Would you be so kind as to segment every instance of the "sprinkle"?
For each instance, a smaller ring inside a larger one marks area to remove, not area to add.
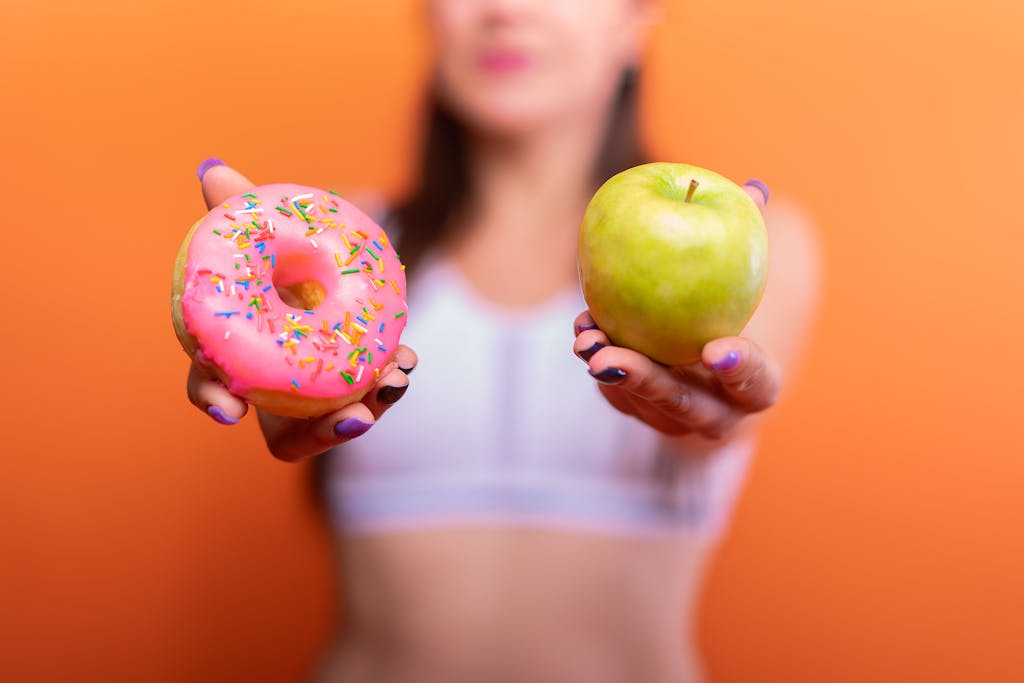
[[[392,278],[389,282],[391,286],[395,293],[400,295],[400,291],[397,285]]]
[[[253,314],[250,312],[246,314],[246,318],[248,319],[252,319],[253,318]]]
[[[385,323],[381,321],[378,332],[381,333],[383,333],[385,328]]]
[[[342,268],[343,266],[342,258],[338,252],[334,252],[334,256],[337,264],[339,268]]]
[[[374,240],[372,243],[377,249],[383,253],[383,248],[378,242]]]
[[[300,385],[298,381],[292,378],[291,383],[296,391],[297,390],[299,389]]]
[[[225,340],[228,340],[230,337],[230,331],[226,331],[224,337]]]
[[[252,192],[241,195],[242,198],[255,198],[258,196]]]
[[[318,246],[315,240],[309,239],[310,242],[314,248],[314,249],[318,248]]]
[[[396,313],[394,316],[395,319],[405,316],[405,312],[399,311],[401,312]]]
[[[337,192],[331,189],[329,189],[328,192],[336,196],[341,196]]]
[[[362,375],[365,368],[365,366],[361,365],[358,370],[356,378],[356,382],[361,381]]]
[[[341,274],[352,274],[362,272],[358,269],[348,269],[350,270],[345,270],[341,271]]]
[[[263,292],[267,292],[268,290],[272,289],[272,285],[268,285],[264,287],[263,287],[261,291]]]
[[[233,311],[215,312],[215,316],[223,316],[229,319],[233,315],[242,313],[238,310]]]
[[[289,216],[294,216],[293,212],[283,207],[275,207],[276,210],[280,212]]]
[[[237,218],[233,215],[228,213],[224,213],[223,216],[229,220],[234,222]],[[217,234],[221,234],[219,232],[215,231],[213,231]]]
[[[345,371],[340,371],[340,375],[344,378],[346,382],[350,385],[354,384],[355,380]]]

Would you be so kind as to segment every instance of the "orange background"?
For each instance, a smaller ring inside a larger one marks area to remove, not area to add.
[[[168,311],[171,262],[184,231],[203,210],[194,168],[205,157],[219,155],[260,183],[288,180],[333,187],[376,186],[392,196],[407,184],[425,54],[415,2],[62,2],[43,0],[5,5],[0,30],[5,325],[0,340],[4,377],[0,661],[4,680],[294,681],[324,644],[331,615],[330,558],[305,489],[306,469],[273,461],[264,451],[253,420],[228,430],[194,411],[183,393],[187,362],[172,334]],[[1024,598],[1022,403],[1024,193],[1024,5],[1013,1],[821,0],[670,2],[653,40],[645,90],[645,128],[657,156],[711,167],[739,180],[755,175],[805,205],[819,227],[826,261],[822,308],[802,371],[771,422],[730,535],[713,569],[702,608],[700,639],[715,681],[1004,681],[1024,677]]]

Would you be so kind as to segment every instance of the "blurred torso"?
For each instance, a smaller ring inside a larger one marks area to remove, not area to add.
[[[593,535],[541,529],[485,528],[469,529],[419,530],[338,538],[344,600],[344,631],[319,675],[321,681],[468,682],[560,682],[695,681],[697,663],[688,648],[695,594],[708,551],[704,542],[675,539]]]
[[[711,542],[704,535],[681,533],[598,533],[556,524],[401,524],[349,533],[342,514],[337,538],[343,618],[342,631],[317,674],[317,681],[455,682],[685,682],[699,680],[697,661],[690,648],[694,601]],[[508,248],[467,243],[446,261],[410,289],[424,297],[411,311],[410,326],[420,317],[431,327],[409,341],[422,355],[408,396],[370,439],[349,446],[360,450],[339,454],[334,503],[379,504],[379,492],[366,497],[360,477],[381,484],[414,480],[435,470],[464,473],[493,458],[508,468],[497,472],[497,480],[532,481],[536,473],[565,471],[606,480],[612,471],[642,480],[657,469],[666,486],[653,494],[679,490],[670,482],[688,480],[704,487],[701,470],[691,472],[649,459],[655,434],[636,421],[618,414],[600,398],[582,363],[571,357],[571,318],[583,309],[572,269],[573,234],[546,251],[547,263],[510,263]],[[439,362],[443,299],[479,324],[477,329],[456,343],[488,346],[486,351],[465,361],[462,373],[485,373],[484,364],[545,366],[544,381],[506,371],[489,373],[500,385],[482,395],[464,395],[458,375],[432,384],[429,375]],[[493,443],[494,434],[467,423],[480,418],[469,405],[493,400],[505,422],[515,426]],[[417,459],[402,451],[411,431],[430,445]],[[518,288],[508,286],[524,268],[544,276]],[[545,356],[568,359],[569,367],[531,354],[528,360],[520,354],[543,347]],[[600,450],[578,440],[584,429],[592,440],[613,444]],[[626,454],[624,444],[644,443],[635,454]],[[579,380],[580,392],[563,390]],[[480,472],[494,474],[493,466],[484,464]],[[543,464],[556,452],[560,459]]]

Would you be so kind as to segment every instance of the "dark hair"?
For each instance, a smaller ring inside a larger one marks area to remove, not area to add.
[[[453,214],[472,192],[472,181],[468,167],[467,134],[463,123],[442,104],[435,92],[428,102],[427,124],[421,156],[417,188],[388,218],[389,234],[397,235],[398,251],[410,275],[424,255],[451,235]],[[594,191],[606,180],[617,173],[647,161],[641,143],[638,118],[638,73],[633,67],[623,73],[592,179]],[[326,457],[313,458],[311,482],[315,501],[325,504],[323,487]]]
[[[428,104],[427,126],[421,156],[419,184],[414,192],[403,202],[398,205],[391,217],[392,225],[400,227],[399,250],[407,271],[411,272],[426,253],[449,237],[452,229],[452,215],[473,191],[468,165],[467,134],[463,123],[433,94]],[[629,68],[623,73],[600,153],[596,162],[592,182],[594,191],[607,179],[621,171],[645,162],[638,125],[638,78],[635,68]]]

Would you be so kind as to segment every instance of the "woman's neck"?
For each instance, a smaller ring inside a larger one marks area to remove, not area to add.
[[[499,137],[477,134],[471,137],[469,159],[473,193],[458,220],[463,223],[452,246],[452,257],[477,293],[495,303],[508,306],[532,305],[564,290],[576,277],[576,237],[582,215],[592,190],[592,172],[603,131],[602,126],[580,121],[572,125],[535,132],[528,135]]]
[[[518,135],[499,136],[476,133],[471,136],[469,157],[470,171],[474,183],[473,194],[465,217],[478,229],[532,233],[549,233],[569,221],[576,227],[593,189],[593,169],[603,132],[603,121],[584,121],[574,120]]]

